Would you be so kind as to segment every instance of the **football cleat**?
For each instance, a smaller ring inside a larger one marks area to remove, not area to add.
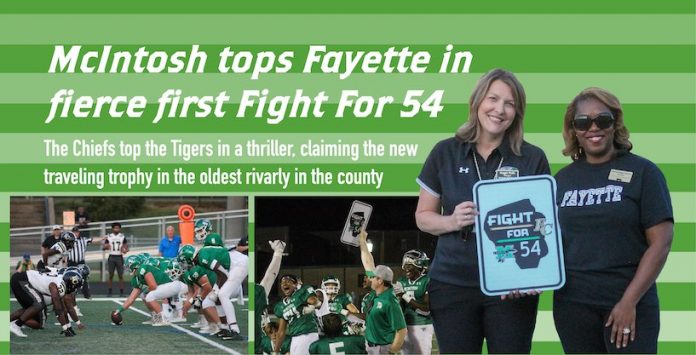
[[[161,326],[166,326],[170,325],[167,319],[160,313],[161,314],[156,314],[152,322],[152,326],[158,327]]]
[[[223,339],[221,340],[230,340],[234,341],[245,340],[245,339],[240,333],[230,330],[223,330],[217,334],[222,334],[221,338]]]
[[[23,337],[27,337],[27,335],[22,331],[21,327],[16,324],[15,322],[11,322],[10,325],[10,329],[11,333],[17,335],[15,336]]]

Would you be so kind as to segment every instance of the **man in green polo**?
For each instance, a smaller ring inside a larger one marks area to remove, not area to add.
[[[400,351],[407,333],[405,318],[399,302],[392,290],[393,271],[385,265],[374,266],[374,260],[367,247],[367,234],[364,230],[360,232],[359,239],[362,263],[367,275],[371,278],[371,287],[374,293],[374,297],[366,307],[366,329],[365,333],[366,343],[367,354],[379,354],[396,353]]]

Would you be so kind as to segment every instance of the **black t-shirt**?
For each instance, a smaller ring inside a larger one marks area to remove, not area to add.
[[[46,237],[41,246],[47,249],[49,249],[55,244],[60,241],[60,238],[57,239],[51,234]]]
[[[556,297],[582,303],[612,307],[619,301],[635,274],[641,258],[648,247],[645,230],[667,220],[673,220],[671,201],[665,178],[657,166],[648,160],[630,153],[625,153],[610,161],[600,164],[589,164],[584,160],[579,160],[560,170],[556,175],[558,191],[557,195],[566,267],[566,285],[556,292]],[[658,302],[656,288],[653,284],[641,301],[655,306]]]
[[[88,226],[89,215],[85,210],[85,212],[81,214],[78,212],[75,213],[75,219],[78,224],[81,228],[87,228]]]
[[[443,209],[443,215],[451,215],[456,205],[465,201],[473,201],[473,186],[479,179],[474,161],[473,154],[477,154],[479,172],[484,180],[494,178],[496,170],[518,171],[520,176],[550,174],[549,164],[544,153],[540,148],[524,142],[521,148],[521,156],[514,155],[506,138],[490,155],[486,161],[476,152],[474,143],[466,143],[455,137],[438,142],[430,153],[417,180],[419,185],[434,196],[439,198]],[[429,273],[431,278],[444,283],[467,287],[479,287],[478,263],[476,242],[473,235],[465,240],[459,230],[441,235],[438,240],[434,258]]]

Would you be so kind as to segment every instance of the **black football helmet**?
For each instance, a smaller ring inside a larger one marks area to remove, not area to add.
[[[81,273],[76,270],[67,270],[63,275],[63,280],[65,284],[66,288],[66,294],[72,293],[81,288],[83,283],[83,279]]]
[[[66,231],[61,234],[61,240],[66,247],[68,249],[72,249],[76,240],[75,234],[69,231]]]

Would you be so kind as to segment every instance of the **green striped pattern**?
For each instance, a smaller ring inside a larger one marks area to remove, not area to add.
[[[0,169],[3,177],[0,192],[0,260],[9,258],[9,195],[216,195],[227,194],[259,196],[383,195],[416,196],[418,188],[414,180],[433,144],[450,135],[468,117],[468,96],[480,75],[495,66],[513,70],[524,84],[528,98],[524,138],[544,149],[555,173],[570,161],[560,153],[563,143],[560,132],[566,105],[578,91],[588,86],[606,87],[621,99],[635,152],[655,162],[666,176],[674,205],[676,225],[672,252],[658,281],[662,312],[661,353],[696,353],[696,218],[696,2],[689,0],[594,0],[574,1],[536,0],[465,1],[361,0],[346,2],[268,0],[236,2],[170,0],[145,2],[129,0],[107,2],[30,0],[3,2],[0,6],[0,108],[3,129],[0,133]],[[298,146],[311,140],[359,144],[368,139],[380,144],[418,144],[417,153],[409,157],[329,158],[293,157],[257,158],[251,157],[183,159],[171,156],[133,160],[115,157],[44,157],[44,138],[71,145],[74,140],[145,142],[151,140],[167,145],[172,137],[193,143],[244,144],[250,137],[260,142],[271,139]],[[146,190],[141,186],[66,186],[44,185],[43,170],[74,171],[81,167],[91,171],[132,170],[172,172],[179,167],[202,174],[210,167],[224,170],[309,172],[316,168],[336,174],[343,171],[368,172],[373,169],[384,173],[382,185],[290,185],[286,190],[278,185],[167,185]],[[103,44],[113,45],[113,50],[132,50],[142,46],[169,53],[190,49],[194,43],[209,54],[204,74],[129,74],[123,75],[47,74],[53,45],[83,44],[83,50],[100,50]],[[302,73],[308,45],[326,44],[328,50],[382,50],[407,46],[413,51],[429,51],[433,57],[425,74],[355,74],[342,81],[335,74]],[[407,89],[444,90],[445,108],[435,120],[422,113],[411,119],[399,118],[400,105],[387,105],[382,118],[356,118],[350,111],[341,120],[330,115],[337,110],[338,94],[342,89],[355,89],[366,95],[391,95],[400,101]],[[73,88],[77,95],[145,95],[151,100],[142,118],[59,119],[44,125],[51,96],[60,88]],[[236,118],[241,90],[268,88],[272,95],[291,95],[298,89],[311,96],[325,90],[330,97],[324,118],[288,118],[274,126],[248,112],[244,117]],[[157,108],[155,99],[168,88],[181,88],[185,95],[214,95],[225,89],[232,98],[226,117],[198,119],[191,113],[152,124]],[[295,51],[293,70],[286,74],[261,74],[259,81],[246,74],[218,74],[216,53],[228,45],[234,51]],[[551,318],[551,292],[542,295],[533,353],[558,353],[562,352]],[[438,74],[437,69],[447,43],[474,55],[469,74]],[[0,354],[9,352],[9,331],[0,327]],[[253,197],[250,201],[250,235],[253,242]],[[8,276],[3,277],[0,286],[9,294]],[[0,299],[0,312],[7,313],[9,302]]]

